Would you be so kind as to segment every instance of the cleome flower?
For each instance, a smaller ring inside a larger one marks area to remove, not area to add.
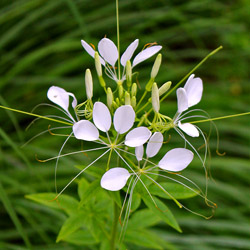
[[[195,78],[193,73],[188,79],[186,83],[183,88],[178,88],[176,92],[177,94],[177,103],[178,109],[176,114],[173,120],[174,127],[178,127],[187,134],[192,137],[198,137],[199,135],[199,131],[196,126],[190,123],[182,123],[182,120],[187,119],[187,117],[183,117],[187,114],[181,114],[185,111],[189,109],[188,108],[193,106],[199,103],[201,99],[203,90],[203,84],[201,79],[199,78]]]
[[[123,72],[120,80],[115,69],[115,66],[118,60],[119,55],[118,50],[115,44],[109,38],[104,38],[99,41],[98,45],[98,49],[100,56],[100,63],[105,67],[107,76],[116,81],[122,81],[126,79],[125,72],[125,68],[127,61],[130,61],[137,47],[138,47],[139,39],[137,39],[130,44],[122,55],[120,59],[120,63],[123,67]],[[158,45],[154,45],[146,48],[136,55],[134,59],[132,64],[132,68],[141,62],[146,60],[155,54],[160,50],[161,50],[162,46]],[[95,50],[87,43],[83,40],[81,40],[82,46],[90,56],[95,57]]]

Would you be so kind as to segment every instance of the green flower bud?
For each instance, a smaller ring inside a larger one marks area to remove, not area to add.
[[[104,88],[106,87],[106,84],[102,76],[101,76],[99,77],[98,77],[100,85]]]
[[[134,96],[136,96],[137,92],[137,85],[138,84],[134,83],[133,82],[131,90],[131,94],[132,98]]]
[[[109,108],[110,109],[111,109],[113,102],[113,98],[114,100],[112,91],[110,87],[108,87],[107,90],[107,105]]]
[[[126,90],[125,95],[125,105],[131,105],[130,96],[130,95]]]
[[[95,65],[98,77],[102,76],[102,67],[100,62],[100,58],[98,52],[95,52],[94,58],[95,60]]]
[[[136,106],[136,97],[134,96],[132,96],[131,101],[131,105],[134,109]]]
[[[90,69],[87,69],[85,73],[85,84],[87,97],[88,99],[92,99],[93,93],[93,82],[91,73]]]
[[[120,105],[120,99],[117,97],[115,100],[117,106],[119,107]]]
[[[151,78],[153,78],[153,79],[157,76],[161,63],[162,59],[162,55],[160,54],[159,53],[155,60],[154,64],[152,68],[151,74]]]
[[[172,83],[173,82],[169,81],[165,83],[159,88],[159,96],[161,96],[167,92],[170,88]]]
[[[131,62],[128,60],[126,64],[126,76],[127,86],[130,87],[132,83],[132,71]]]
[[[158,88],[156,83],[154,81],[152,88],[152,106],[155,112],[158,113],[160,108],[159,92]]]
[[[120,99],[122,99],[124,90],[122,85],[118,85],[118,94]]]

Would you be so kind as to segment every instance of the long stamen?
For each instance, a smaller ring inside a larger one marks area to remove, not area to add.
[[[111,150],[109,149],[97,158],[91,163],[77,174],[69,183],[65,186],[55,198],[56,199],[60,196],[71,183],[80,175],[87,169],[91,166],[101,158],[107,153]]]
[[[120,1],[116,0],[116,13],[117,29],[117,41],[118,57],[118,75],[120,81],[120,39],[119,24],[119,2]]]

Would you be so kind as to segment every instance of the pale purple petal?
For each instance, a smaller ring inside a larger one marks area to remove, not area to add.
[[[131,174],[124,168],[117,167],[109,170],[102,176],[101,181],[101,187],[107,190],[113,191],[117,191],[123,188],[126,184]]]
[[[120,134],[122,134],[126,132],[133,126],[135,118],[135,113],[133,109],[130,105],[124,105],[118,108],[117,109],[114,114],[114,127],[116,131]]]
[[[147,60],[149,58],[161,50],[162,46],[158,45],[150,47],[149,47],[143,50],[134,58],[132,66],[133,67],[142,62],[143,61]]]
[[[194,74],[192,74],[187,81],[184,87],[184,90],[185,88],[188,99],[188,107],[190,107],[195,105],[199,103],[202,97],[203,89],[203,84],[201,79],[199,78],[194,78]]]
[[[122,64],[125,68],[125,66],[128,60],[130,60],[134,53],[134,52],[138,46],[139,40],[137,39],[131,43],[127,48],[125,52],[123,54],[121,58],[121,66]]]
[[[100,130],[104,132],[106,132],[110,129],[111,125],[111,117],[110,112],[106,105],[101,102],[97,102],[94,104],[93,111],[93,120],[96,127]]]
[[[183,88],[178,88],[176,92],[177,94],[177,99],[178,113],[182,113],[184,111],[188,109],[188,100],[185,89]]]
[[[151,135],[151,132],[148,128],[144,127],[139,127],[132,130],[126,135],[125,140],[125,145],[132,147],[137,147],[142,145],[149,139]]]
[[[138,161],[141,161],[143,157],[144,152],[144,148],[142,144],[141,146],[136,147],[135,150],[135,154]]]
[[[147,144],[146,153],[147,157],[149,157],[150,158],[155,156],[159,151],[162,145],[163,141],[163,135],[159,132],[155,132],[151,137],[148,143]]]
[[[161,160],[158,165],[161,168],[165,170],[176,172],[181,171],[187,167],[191,162],[193,158],[194,155],[193,152],[184,148],[175,148],[177,149],[173,149],[166,153],[164,157]]]
[[[182,130],[188,135],[192,137],[199,137],[199,132],[197,128],[193,125],[189,123],[183,123],[183,124],[180,122],[178,122],[178,127]]]
[[[98,48],[100,54],[106,62],[113,66],[114,66],[118,58],[118,51],[116,46],[111,40],[107,38],[103,38],[100,42],[99,41]]]
[[[99,134],[98,130],[90,121],[86,120],[81,120],[81,121],[74,123],[73,127],[73,131],[74,135],[77,139],[88,141],[94,141],[98,139],[99,138]]]

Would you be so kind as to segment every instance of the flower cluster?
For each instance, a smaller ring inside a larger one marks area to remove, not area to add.
[[[51,86],[47,95],[50,101],[58,105],[67,117],[62,119],[72,124],[72,131],[69,137],[73,137],[79,140],[96,143],[97,147],[79,152],[87,152],[97,150],[105,150],[77,175],[68,184],[59,194],[83,172],[104,156],[108,155],[107,163],[105,167],[105,172],[99,181],[102,188],[111,191],[118,191],[124,188],[129,181],[127,189],[131,196],[135,185],[139,181],[153,200],[147,187],[141,178],[144,176],[161,189],[180,206],[182,206],[171,194],[156,181],[155,175],[166,177],[159,173],[179,175],[193,160],[194,152],[186,148],[187,143],[198,156],[204,167],[204,161],[183,133],[193,137],[198,137],[201,133],[206,145],[206,140],[201,130],[191,123],[185,122],[185,120],[194,117],[204,117],[200,115],[186,116],[195,110],[187,110],[191,107],[199,103],[201,99],[203,90],[203,84],[201,78],[196,78],[193,74],[189,76],[183,88],[177,88],[177,113],[172,117],[160,113],[160,102],[171,92],[171,81],[166,82],[159,89],[155,80],[161,64],[161,54],[158,54],[153,65],[149,80],[145,87],[144,93],[138,93],[137,83],[133,82],[133,70],[136,65],[156,54],[162,47],[152,43],[135,56],[131,65],[130,61],[138,45],[138,39],[131,43],[119,59],[118,47],[108,38],[103,38],[98,45],[98,52],[90,45],[82,40],[82,46],[94,59],[99,82],[106,94],[106,103],[99,101],[93,101],[93,81],[91,71],[87,69],[85,75],[85,82],[87,99],[78,105],[74,95],[59,87]],[[162,146],[167,133],[171,129],[175,129],[185,141],[184,148],[173,148],[169,150]],[[116,82],[116,88],[112,90],[103,78],[102,71],[103,66],[108,77]],[[165,155],[155,163],[154,158],[159,152],[162,147]],[[149,94],[148,100],[143,99]],[[118,161],[111,161],[114,157]],[[119,72],[122,65],[122,73]],[[168,177],[171,181],[174,178]]]

